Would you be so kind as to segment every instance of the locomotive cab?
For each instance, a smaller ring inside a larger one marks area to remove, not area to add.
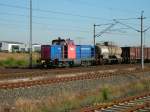
[[[59,36],[59,38],[52,41],[52,45],[60,45],[61,46],[61,50],[62,54],[61,52],[62,58],[63,59],[59,60],[59,64],[61,65],[65,64],[63,65],[70,65],[68,66],[73,65],[74,61],[74,60],[76,57],[76,46],[73,40],[69,39],[64,40],[66,39],[61,39]]]

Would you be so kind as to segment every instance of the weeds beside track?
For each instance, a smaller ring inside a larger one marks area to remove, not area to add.
[[[92,107],[83,108],[81,111],[82,112],[134,112],[139,110],[142,111],[149,112],[150,110],[150,93],[148,92],[149,93],[145,93],[141,95],[134,96],[121,99],[112,101],[111,103],[102,104],[98,104]]]

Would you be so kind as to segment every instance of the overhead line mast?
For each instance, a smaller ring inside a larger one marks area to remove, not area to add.
[[[32,68],[32,0],[30,0],[30,33],[29,46],[29,68]]]
[[[143,17],[144,10],[143,12],[142,10],[141,15],[141,19],[140,17],[141,21],[141,66],[143,70],[144,68],[144,53],[143,40],[143,31],[144,33],[143,28],[143,19],[145,19],[145,17]]]

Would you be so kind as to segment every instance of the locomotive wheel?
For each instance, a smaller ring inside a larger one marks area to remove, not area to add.
[[[43,68],[47,68],[47,66],[48,68],[47,63],[43,63],[42,66]]]
[[[74,66],[74,62],[72,61],[73,62],[69,62],[69,67],[73,67]]]

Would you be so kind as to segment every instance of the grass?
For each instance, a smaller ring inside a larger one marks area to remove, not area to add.
[[[108,100],[108,94],[106,89],[104,88],[102,92],[102,96],[104,101]]]
[[[8,58],[8,59],[0,61],[0,66],[7,67],[20,67],[27,66],[28,65],[28,61],[24,60],[17,60],[13,58]]]
[[[29,62],[28,64],[29,60],[29,55],[26,53],[0,53],[0,66],[3,67],[25,67],[29,65]],[[36,64],[36,60],[40,59],[39,58],[39,54],[37,53],[33,53],[33,64]]]
[[[50,96],[49,98],[43,99],[39,101],[28,99],[29,100],[23,99],[18,99],[16,102],[16,109],[18,110],[17,112],[56,112],[71,112],[69,111],[74,110],[87,106],[94,105],[98,103],[110,102],[112,99],[126,96],[135,95],[141,92],[141,93],[144,91],[150,91],[149,80],[142,80],[144,81],[139,81],[132,83],[119,85],[115,87],[109,84],[105,85],[104,86],[104,87],[99,89],[98,91],[96,90],[91,92],[85,93],[65,93],[59,96]],[[131,93],[133,94],[130,94]]]
[[[17,100],[16,104],[17,112],[40,112],[38,108],[37,107],[37,103],[34,103],[36,102],[28,99],[21,99],[21,98]],[[20,109],[20,107],[21,107],[21,108]]]

